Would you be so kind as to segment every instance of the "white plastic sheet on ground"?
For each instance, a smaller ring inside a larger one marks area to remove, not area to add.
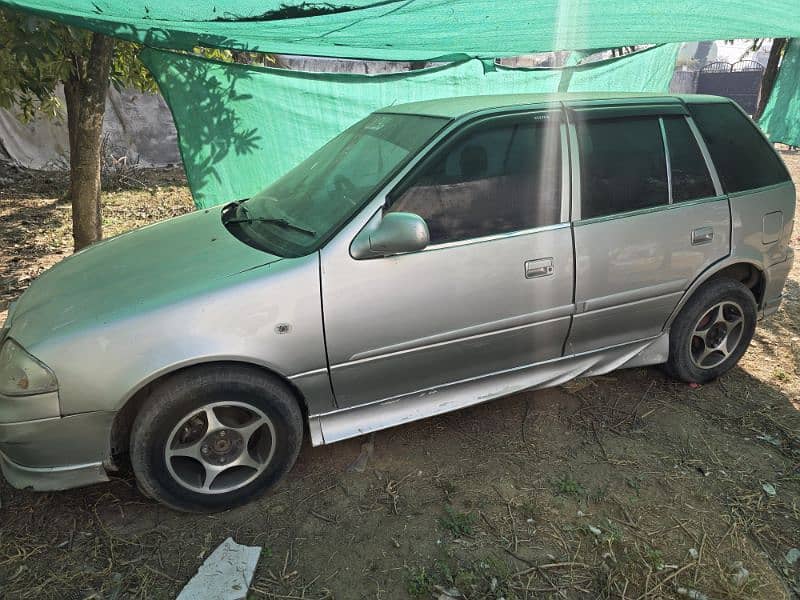
[[[178,596],[176,600],[244,600],[247,596],[262,549],[258,547],[249,547],[238,544],[228,537],[205,561],[196,574],[183,589]]]

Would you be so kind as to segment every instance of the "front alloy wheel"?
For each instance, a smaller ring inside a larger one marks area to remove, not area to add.
[[[236,507],[256,498],[280,480],[293,465],[301,447],[303,431],[300,408],[292,390],[282,381],[255,367],[224,364],[191,368],[168,377],[156,387],[140,409],[133,426],[130,447],[131,461],[139,486],[145,494],[177,510],[192,512],[212,512]]]
[[[195,492],[205,494],[218,494],[230,492],[245,486],[257,478],[268,466],[275,452],[275,428],[270,419],[256,407],[243,403],[218,402],[206,405],[177,425],[171,433],[165,449],[165,461],[169,471],[178,483]]]

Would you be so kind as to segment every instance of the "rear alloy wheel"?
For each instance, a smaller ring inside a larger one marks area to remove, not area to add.
[[[255,498],[275,484],[294,464],[302,442],[302,415],[292,391],[281,381],[255,368],[233,365],[214,365],[190,369],[169,377],[157,387],[142,407],[134,423],[131,438],[131,460],[138,483],[145,494],[177,510],[192,512],[213,512],[241,505]]]
[[[706,313],[702,316],[695,326],[689,342],[689,351],[694,365],[701,369],[710,369],[722,364],[737,349],[744,330],[744,312],[741,306],[735,302],[727,300],[716,304]]]
[[[699,289],[689,300],[674,321],[670,329],[670,354],[666,369],[674,377],[693,383],[704,383],[717,378],[732,368],[746,351],[754,334],[757,316],[756,302],[751,291],[739,281],[721,278],[711,280]]]

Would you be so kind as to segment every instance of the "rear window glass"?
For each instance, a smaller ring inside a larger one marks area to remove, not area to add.
[[[664,117],[664,124],[670,157],[673,195],[673,202],[679,202],[716,196],[714,186],[704,158],[697,143],[696,139],[685,118],[681,117]]]
[[[659,119],[647,117],[577,121],[576,125],[580,153],[581,175],[581,218],[586,219],[669,204],[666,161]]]
[[[776,154],[751,121],[733,105],[715,103],[689,105],[689,109],[706,143],[726,193],[733,193],[754,189],[787,181],[791,178]]]

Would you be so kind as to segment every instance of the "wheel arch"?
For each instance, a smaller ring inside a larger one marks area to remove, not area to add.
[[[302,392],[288,377],[269,367],[250,361],[239,359],[209,359],[199,362],[176,366],[159,374],[153,378],[144,381],[133,391],[127,397],[117,411],[111,426],[110,437],[110,460],[114,466],[118,466],[117,456],[127,455],[130,442],[130,435],[133,423],[142,405],[157,387],[172,376],[191,370],[207,368],[213,366],[234,366],[254,368],[271,377],[278,379],[289,388],[297,400],[298,405],[303,415],[304,422],[308,424],[308,408],[305,396]]]
[[[753,293],[759,312],[763,307],[764,296],[767,280],[766,271],[761,264],[753,260],[731,257],[723,261],[714,264],[705,271],[694,281],[675,308],[665,324],[665,330],[669,328],[674,320],[688,301],[697,291],[702,286],[713,279],[727,277],[741,282]]]

